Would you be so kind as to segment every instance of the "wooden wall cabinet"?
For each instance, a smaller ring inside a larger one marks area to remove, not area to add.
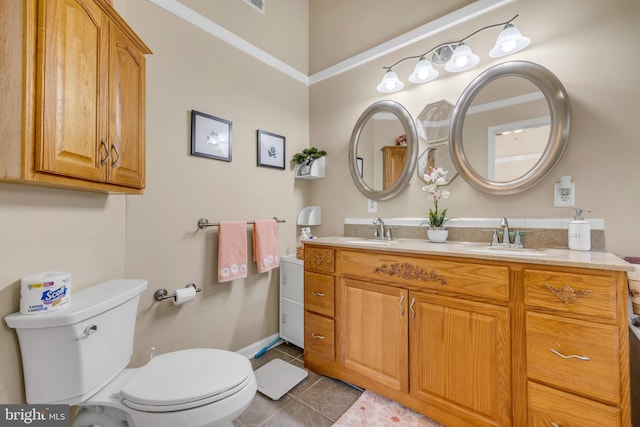
[[[365,388],[395,400],[448,426],[630,426],[627,322],[626,317],[626,276],[624,272],[554,266],[539,266],[525,263],[400,253],[374,249],[358,249],[316,243],[305,245],[305,366],[312,370]]]
[[[141,194],[145,184],[145,54],[152,53],[105,0],[25,0],[1,2],[0,25],[13,21],[7,34],[10,43],[0,46],[3,61],[0,71],[11,83],[17,102],[0,116],[0,123],[7,128],[0,143],[0,150],[7,155],[0,157],[0,180],[21,182],[93,191]]]
[[[382,147],[383,169],[383,190],[389,188],[396,182],[403,170],[407,150],[407,146],[399,146],[386,146]]]

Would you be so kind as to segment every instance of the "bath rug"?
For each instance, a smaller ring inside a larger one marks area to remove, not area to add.
[[[338,420],[332,427],[440,427],[444,426],[423,415],[403,406],[398,403],[367,390],[360,397]]]

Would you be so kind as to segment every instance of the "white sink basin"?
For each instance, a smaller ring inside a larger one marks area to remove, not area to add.
[[[395,243],[395,241],[371,239],[355,238],[348,238],[340,240],[344,243],[351,244],[365,245],[370,246],[389,246]]]
[[[505,248],[494,248],[486,247],[484,248],[478,248],[468,249],[469,252],[472,252],[497,255],[518,256],[547,256],[543,249],[521,249],[511,248],[513,249]]]

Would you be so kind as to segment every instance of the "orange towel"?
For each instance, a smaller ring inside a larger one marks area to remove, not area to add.
[[[268,220],[256,220],[254,225],[253,232],[254,258],[253,258],[257,265],[258,273],[266,272],[279,265],[277,231],[277,222],[273,219]]]
[[[220,283],[247,277],[247,251],[246,222],[241,222],[220,222],[219,227],[218,270],[218,280]]]

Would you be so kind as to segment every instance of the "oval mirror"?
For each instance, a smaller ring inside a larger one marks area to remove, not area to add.
[[[411,116],[405,108],[395,101],[383,100],[370,105],[361,115],[357,121],[351,136],[349,150],[349,163],[350,173],[356,186],[361,193],[371,200],[384,200],[392,198],[402,191],[409,182],[416,167],[418,150],[417,131]]]
[[[565,89],[557,77],[547,69],[537,64],[523,61],[513,61],[491,67],[474,79],[461,95],[454,109],[450,129],[450,152],[452,160],[460,176],[473,187],[485,193],[503,195],[514,194],[532,187],[548,175],[558,162],[566,147],[570,125],[570,106],[568,96]]]

